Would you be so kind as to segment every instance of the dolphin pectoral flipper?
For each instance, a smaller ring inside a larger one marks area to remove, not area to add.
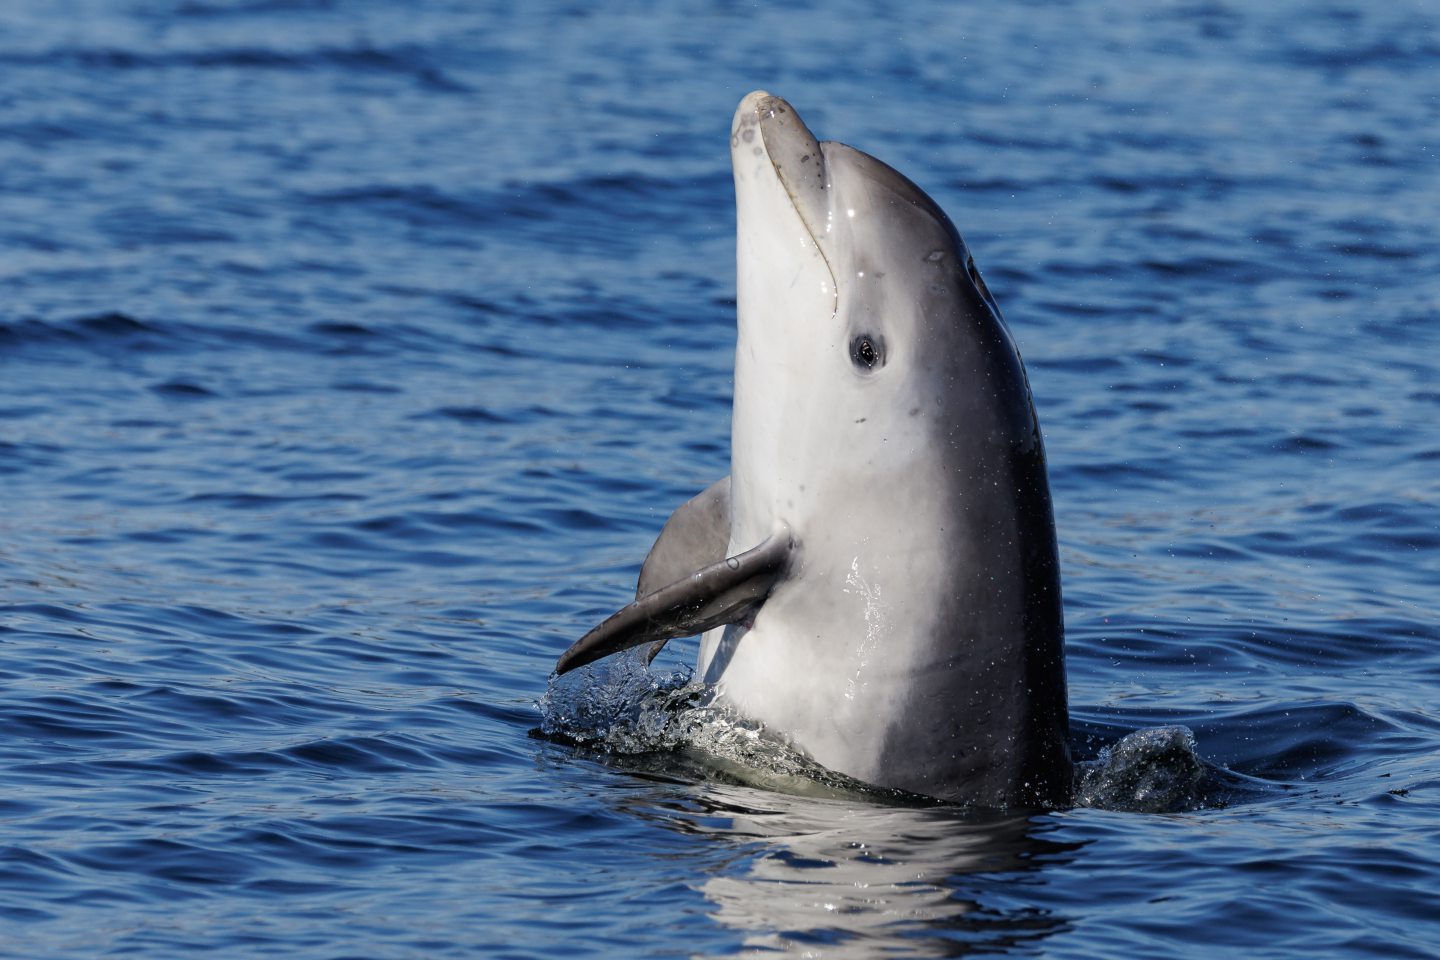
[[[638,581],[636,595],[637,599],[651,593],[695,571],[724,559],[729,545],[731,524],[730,509],[730,477],[726,476],[677,508],[667,521],[645,560]]]
[[[557,661],[555,671],[559,675],[604,657],[643,644],[702,633],[717,626],[745,619],[765,600],[785,572],[795,546],[788,528],[783,528],[755,548],[711,564],[643,596],[606,619],[569,648]]]
[[[726,476],[683,504],[672,513],[645,559],[637,584],[636,599],[643,597],[702,568],[725,559],[729,544],[731,519],[730,500],[730,477]],[[654,641],[646,655],[647,662],[653,661],[670,638]]]

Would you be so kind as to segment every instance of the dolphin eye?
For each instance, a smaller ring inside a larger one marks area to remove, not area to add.
[[[883,350],[883,341],[879,341],[869,335],[862,334],[853,339],[850,346],[850,356],[854,364],[863,371],[868,371],[882,365],[884,361]]]

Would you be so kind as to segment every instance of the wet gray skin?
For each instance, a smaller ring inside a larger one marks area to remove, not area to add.
[[[736,114],[731,138],[737,197],[737,343],[731,474],[677,510],[665,526],[641,574],[637,599],[578,641],[556,664],[560,673],[620,650],[704,631],[698,669],[722,700],[834,770],[875,784],[988,807],[1054,807],[1070,802],[1071,779],[1058,558],[1043,447],[1023,364],[961,237],[932,199],[888,165],[843,144],[817,141],[787,102],[759,91],[746,97]]]

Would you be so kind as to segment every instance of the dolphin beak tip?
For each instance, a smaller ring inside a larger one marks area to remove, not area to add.
[[[744,145],[750,145],[756,138],[756,132],[764,113],[763,105],[774,99],[770,94],[762,90],[757,90],[745,96],[738,106],[733,118],[731,144],[733,149],[738,150]]]
[[[731,138],[732,158],[738,183],[767,174],[779,179],[812,233],[828,219],[828,202],[825,198],[826,185],[825,158],[821,146],[794,108],[785,99],[757,89],[743,98],[736,112]]]
[[[762,89],[753,91],[744,97],[737,108],[732,126],[732,134],[738,135],[747,128],[772,125],[778,121],[783,124],[785,120],[798,121],[798,117],[789,103],[782,98],[774,95]]]
[[[758,89],[749,93],[741,100],[737,112],[758,115],[762,105],[770,101],[778,99],[768,92],[762,89]]]

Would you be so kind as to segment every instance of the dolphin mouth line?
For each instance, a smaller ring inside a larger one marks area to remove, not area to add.
[[[829,277],[832,300],[832,318],[839,314],[839,286],[831,260],[810,217],[806,216],[805,205],[797,194],[792,178],[787,177],[773,150],[769,130],[784,130],[779,121],[778,113],[788,111],[804,132],[815,144],[814,158],[820,167],[825,169],[824,143],[817,140],[790,106],[778,97],[770,96],[756,106],[757,126],[765,148],[767,160],[785,192],[790,205],[808,234],[811,242],[824,263]],[[831,186],[827,171],[820,186],[826,197],[826,215],[825,234],[828,235],[834,215],[830,192]],[[767,117],[776,122],[771,126],[762,121]],[[776,110],[782,104],[784,109]]]

